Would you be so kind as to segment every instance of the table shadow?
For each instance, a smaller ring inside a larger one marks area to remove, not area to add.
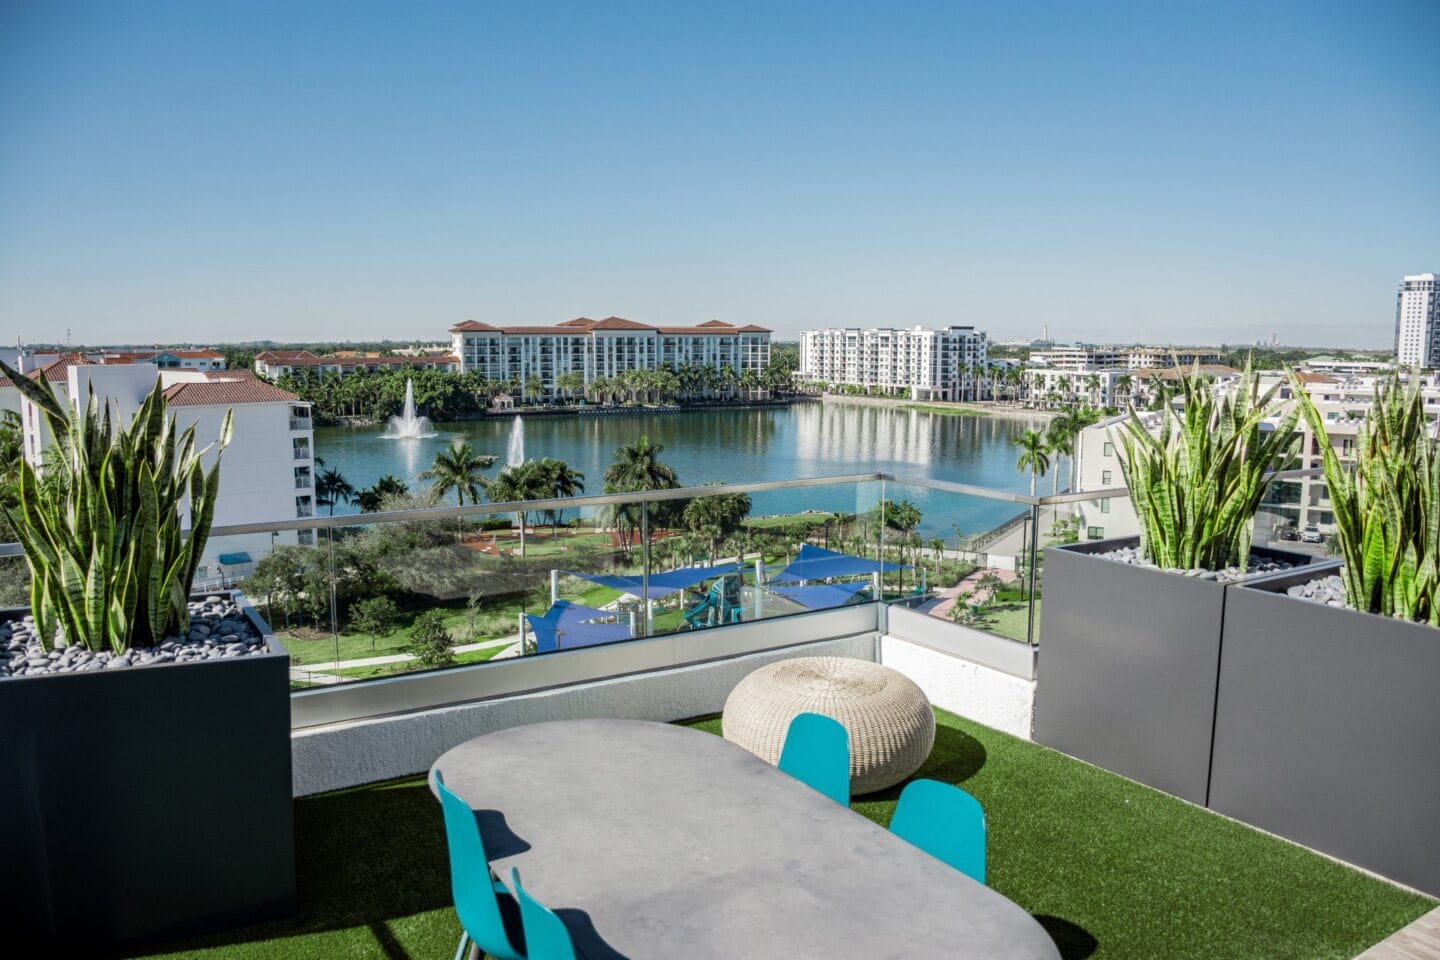
[[[1034,915],[1034,919],[1039,923],[1055,943],[1063,960],[1083,960],[1092,956],[1098,948],[1098,941],[1084,928],[1063,918],[1051,915]]]

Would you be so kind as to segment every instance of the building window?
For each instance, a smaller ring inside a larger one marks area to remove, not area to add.
[[[1099,502],[1101,514],[1108,514],[1110,511],[1111,498],[1102,498]]]
[[[1103,456],[1108,458],[1114,456],[1114,446],[1112,441],[1105,441],[1102,450]]]
[[[1112,470],[1103,470],[1101,477],[1102,486],[1109,487],[1112,483]]]
[[[1091,540],[1099,540],[1104,539],[1104,527],[1090,526],[1087,529],[1087,537]]]

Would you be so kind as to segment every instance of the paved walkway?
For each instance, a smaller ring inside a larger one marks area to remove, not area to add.
[[[963,598],[972,603],[981,603],[989,599],[990,590],[978,588],[978,582],[988,573],[996,574],[1006,585],[1017,581],[1017,575],[1012,571],[993,568],[981,568],[953,586],[936,591],[942,599],[925,611],[931,616],[947,620],[950,610]]]
[[[335,675],[334,671],[357,667],[376,666],[403,662],[413,659],[412,655],[402,653],[363,658],[291,666],[290,675],[292,680],[306,681],[317,684],[331,684],[346,679]],[[468,644],[459,645],[453,648],[456,654],[502,646],[512,646],[518,648],[520,637],[516,634],[510,636]],[[495,658],[506,656],[509,651],[501,651]]]
[[[1440,960],[1440,908],[1437,908],[1358,956],[1355,960]]]

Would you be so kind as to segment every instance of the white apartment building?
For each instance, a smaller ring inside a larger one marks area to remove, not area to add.
[[[1435,273],[1423,273],[1403,277],[1397,295],[1395,346],[1396,363],[1401,366],[1428,369],[1440,368],[1440,276]]]
[[[1138,375],[1132,375],[1123,368],[1082,367],[1077,369],[1042,367],[1031,367],[1023,371],[1030,405],[1042,406],[1064,404],[1084,400],[1095,406],[1118,406],[1127,401],[1141,385],[1143,379]]]
[[[310,405],[292,394],[256,379],[252,372],[158,368],[150,363],[98,364],[77,353],[60,357],[28,375],[44,381],[62,404],[86,403],[90,387],[123,423],[129,421],[158,377],[165,389],[168,409],[180,430],[193,425],[198,449],[215,443],[226,412],[233,411],[233,439],[222,460],[220,490],[213,521],[215,526],[288,520],[314,516],[314,440]],[[207,545],[197,581],[218,586],[250,573],[254,560],[266,555],[275,543],[313,543],[313,531],[212,538]],[[0,408],[17,409],[21,415],[24,456],[37,465],[52,437],[45,416],[8,381],[0,381]],[[214,451],[206,459],[213,464]]]
[[[491,380],[525,382],[532,375],[539,377],[545,397],[558,395],[557,377],[568,372],[579,373],[587,385],[598,377],[612,378],[627,371],[668,369],[674,372],[686,366],[729,368],[738,376],[746,371],[762,372],[770,362],[770,330],[755,325],[737,326],[714,320],[694,326],[653,326],[613,316],[599,321],[582,317],[553,326],[496,326],[472,320],[451,327],[453,349],[461,372],[475,372]]]
[[[970,326],[951,326],[935,329],[918,326],[911,328],[830,328],[806,331],[801,334],[798,376],[808,381],[910,391],[911,400],[979,400],[989,386],[983,377],[977,382],[972,372],[975,366],[987,364],[987,335]]]

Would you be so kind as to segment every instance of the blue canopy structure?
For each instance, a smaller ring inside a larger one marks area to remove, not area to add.
[[[876,561],[832,551],[809,544],[804,544],[795,560],[786,566],[783,571],[772,579],[771,583],[785,583],[809,580],[819,580],[909,569],[906,565]]]
[[[526,619],[536,638],[536,651],[544,652],[582,647],[632,638],[630,626],[625,623],[601,623],[596,621],[615,617],[616,613],[588,607],[562,600],[555,603],[542,616],[526,615]]]
[[[829,585],[822,584],[799,587],[771,587],[772,592],[785,597],[811,610],[842,606],[854,599],[856,595],[870,587],[868,580],[850,583]]]
[[[653,574],[649,578],[649,598],[659,599],[709,579],[736,573],[740,568],[734,563],[711,566],[694,566]],[[638,597],[644,596],[644,581],[642,577],[634,575],[627,576],[583,573],[566,571],[571,575],[620,590]]]
[[[253,562],[251,556],[245,552],[220,554],[217,561],[222,565],[230,566],[248,564]]]

